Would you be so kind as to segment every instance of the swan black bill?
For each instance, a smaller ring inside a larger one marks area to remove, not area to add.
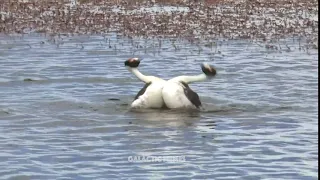
[[[126,65],[124,66],[128,66],[132,68],[137,68],[139,66],[140,62],[139,60],[135,60],[132,58],[127,60],[126,60],[124,64]]]
[[[209,77],[214,77],[217,73],[215,67],[211,65],[207,64],[202,64],[201,67],[202,70],[204,74],[205,74]]]

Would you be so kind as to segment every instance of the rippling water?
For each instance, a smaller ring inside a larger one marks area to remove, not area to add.
[[[113,179],[189,179],[317,179],[318,165],[318,53],[311,50],[299,50],[297,41],[290,40],[280,43],[281,50],[270,50],[257,42],[237,41],[220,41],[214,46],[191,44],[186,41],[128,39],[114,35],[102,36],[85,36],[63,37],[54,40],[40,35],[10,36],[0,35],[0,168],[0,176],[4,179]],[[123,61],[132,56],[143,58],[140,69],[143,73],[156,75],[167,79],[182,74],[201,74],[200,63],[205,62],[213,64],[218,68],[218,75],[211,81],[192,84],[191,86],[200,96],[207,109],[201,112],[161,111],[154,110],[130,111],[128,106],[143,84],[130,74],[124,67]],[[176,156],[184,157],[186,161],[174,162],[129,162],[128,158],[136,156],[155,156],[159,157]],[[286,48],[285,43],[290,47],[290,51]]]

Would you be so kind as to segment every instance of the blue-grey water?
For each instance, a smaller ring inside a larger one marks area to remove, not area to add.
[[[0,40],[0,179],[223,179],[318,179],[318,54],[316,50],[303,48],[299,49],[298,42],[292,39],[275,44],[279,50],[266,48],[261,42],[239,41],[219,41],[211,46],[206,44],[199,44],[177,39],[147,40],[140,38],[129,39],[111,34],[104,36],[64,36],[52,38],[37,34],[8,36],[1,34]],[[201,74],[200,63],[206,62],[217,66],[218,75],[210,81],[191,84],[191,88],[199,94],[206,110],[199,112],[159,110],[130,111],[128,105],[144,84],[126,70],[123,62],[130,57],[141,57],[140,70],[145,74],[158,76],[166,79],[183,74]],[[169,157],[176,156],[186,158],[182,161],[129,162],[129,158],[136,156]]]

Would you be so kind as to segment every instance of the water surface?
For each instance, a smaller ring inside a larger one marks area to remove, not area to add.
[[[0,176],[4,179],[111,179],[236,179],[317,179],[318,163],[318,53],[313,50],[299,49],[297,42],[291,39],[276,44],[280,49],[267,49],[264,44],[258,42],[238,41],[216,41],[215,45],[209,46],[203,43],[192,44],[184,40],[130,39],[112,34],[105,36],[64,36],[54,39],[37,34],[20,36],[0,35],[0,168]],[[124,61],[131,57],[142,57],[140,69],[143,73],[158,76],[166,79],[183,74],[201,74],[200,63],[205,62],[213,64],[217,67],[218,75],[212,81],[190,84],[191,88],[198,93],[206,109],[201,112],[162,111],[152,110],[130,111],[128,106],[143,84],[124,68]],[[185,156],[185,162],[128,162],[128,156]]]

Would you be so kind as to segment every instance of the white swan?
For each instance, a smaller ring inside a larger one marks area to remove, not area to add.
[[[125,65],[131,73],[133,73],[139,79],[145,83],[146,83],[144,87],[139,91],[131,105],[132,108],[164,108],[165,104],[162,97],[162,89],[166,81],[160,78],[153,76],[146,76],[141,73],[137,68],[140,64],[140,60],[137,58],[131,58],[125,61]]]
[[[202,64],[201,66],[203,73],[203,74],[192,76],[179,76],[171,79],[167,81],[163,87],[162,92],[162,96],[166,105],[166,107],[172,109],[189,108],[193,108],[198,109],[202,107],[202,104],[199,97],[197,93],[192,90],[191,89],[188,85],[189,83],[203,81],[210,79],[216,75],[216,71],[214,67],[210,65],[206,64]]]
[[[141,61],[137,58],[131,58],[125,61],[125,65],[128,69],[131,72],[142,81],[147,84],[139,91],[131,105],[132,108],[168,108],[172,109],[185,108],[194,108],[198,109],[202,107],[200,99],[197,93],[192,90],[188,85],[189,83],[203,81],[210,79],[216,75],[216,71],[214,67],[210,65],[206,64],[202,64],[201,66],[203,73],[199,75],[191,76],[179,76],[171,79],[167,81],[157,77],[153,76],[146,76],[141,73],[137,68]]]

